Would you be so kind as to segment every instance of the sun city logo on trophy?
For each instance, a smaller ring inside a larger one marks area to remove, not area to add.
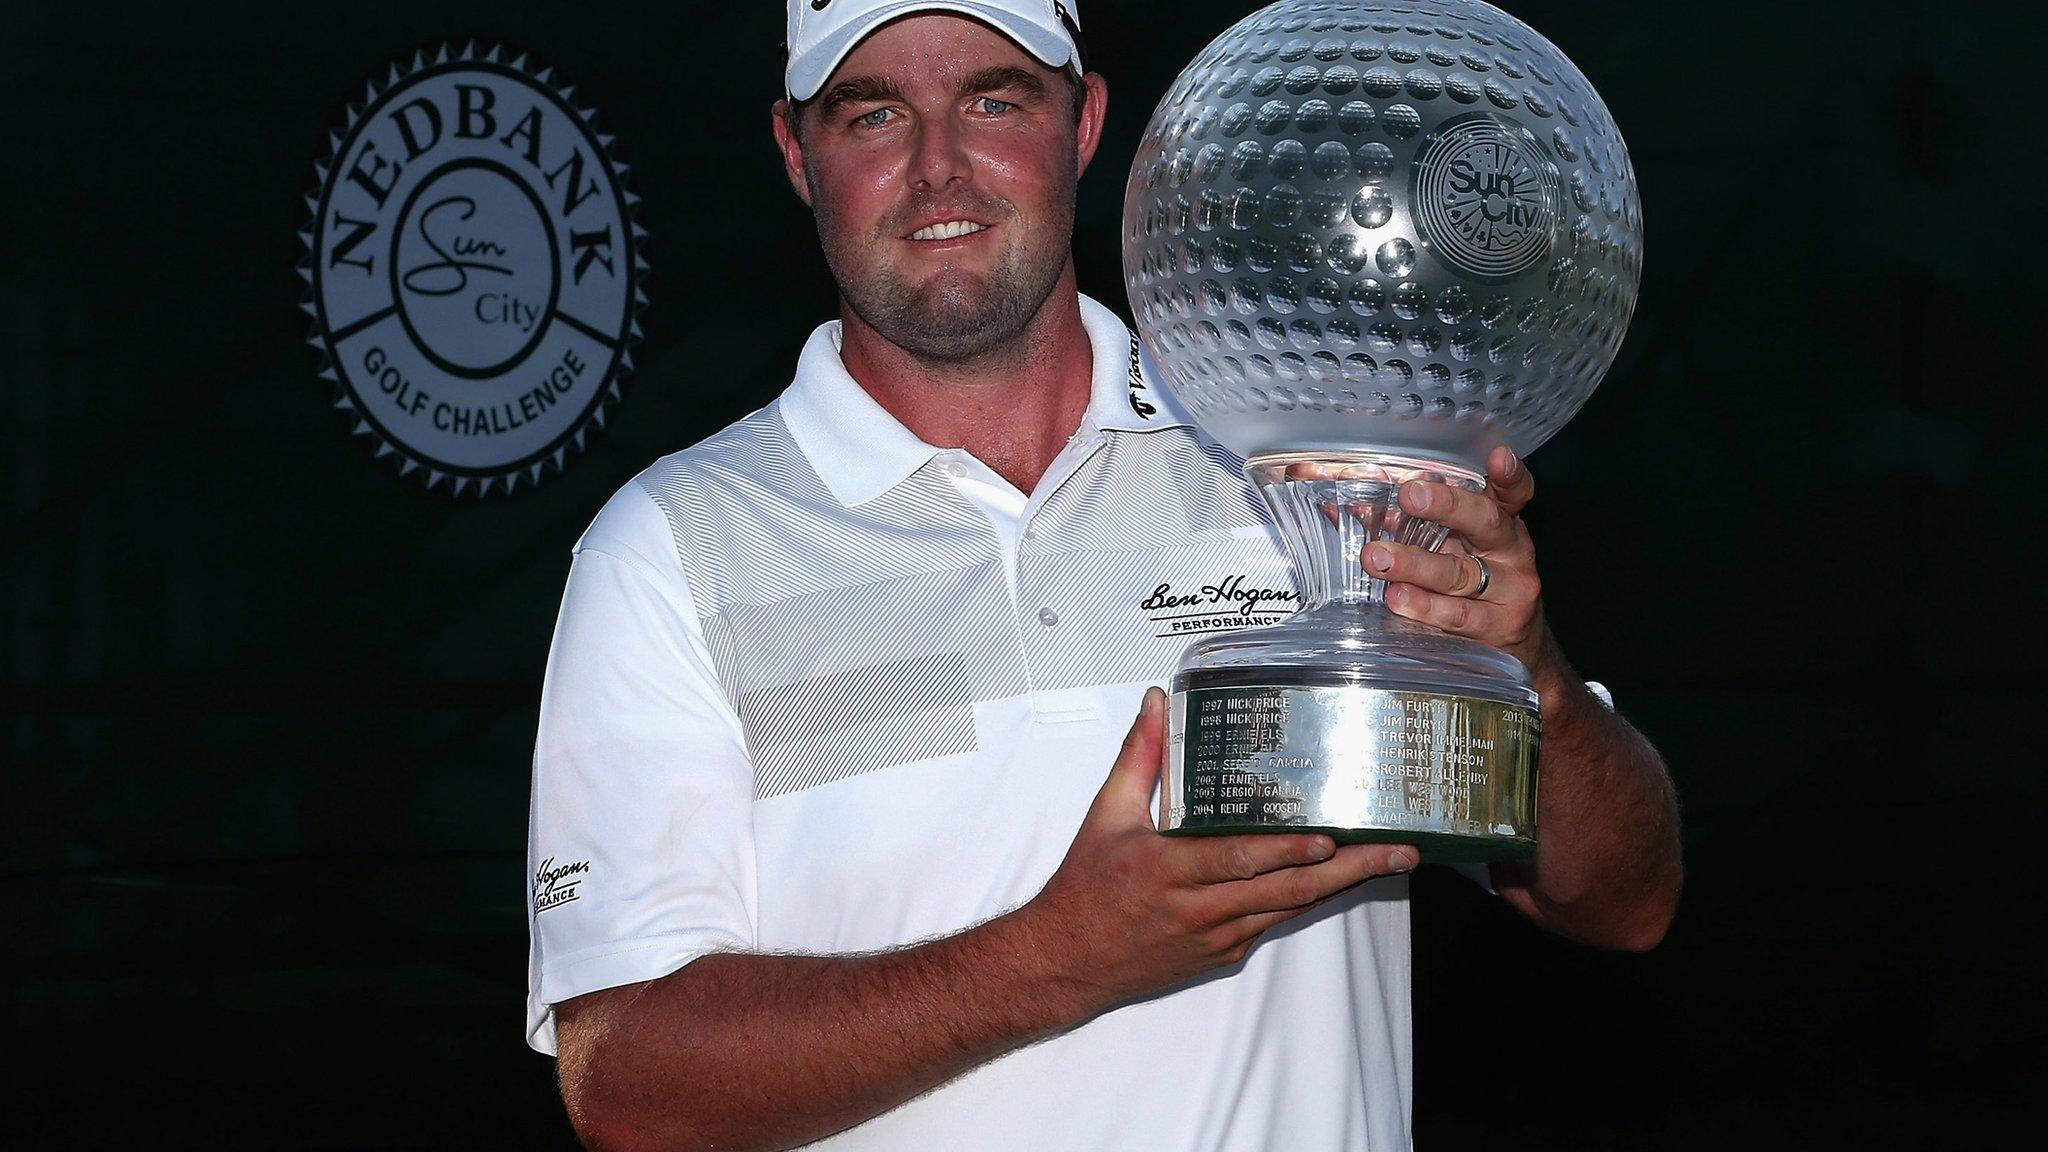
[[[549,464],[559,469],[618,397],[641,328],[644,233],[608,136],[594,130],[592,113],[570,103],[573,89],[555,89],[547,71],[472,48],[415,55],[409,68],[394,66],[333,138],[333,155],[318,167],[302,269],[322,378],[331,382],[355,432],[432,488],[447,480],[455,493],[511,491],[521,479],[535,483]]]
[[[1482,280],[1502,280],[1518,276],[1546,257],[1557,212],[1560,172],[1555,164],[1532,159],[1539,147],[1524,130],[1501,118],[1479,113],[1447,124],[1428,139],[1415,166],[1417,222],[1438,255],[1456,268]]]

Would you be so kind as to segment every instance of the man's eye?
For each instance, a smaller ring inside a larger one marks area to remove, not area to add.
[[[985,114],[994,115],[1000,115],[1015,106],[1010,102],[990,97],[982,97],[977,100],[978,109]]]
[[[874,127],[882,125],[890,115],[891,109],[885,107],[872,110],[857,118],[855,122],[859,124]]]

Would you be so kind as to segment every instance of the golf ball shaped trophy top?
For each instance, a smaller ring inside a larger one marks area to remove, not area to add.
[[[1127,185],[1123,222],[1124,276],[1140,334],[1167,387],[1208,433],[1242,457],[1294,559],[1303,609],[1284,623],[1206,637],[1190,645],[1173,677],[1165,830],[1178,833],[1326,832],[1342,842],[1408,842],[1431,861],[1490,861],[1534,856],[1540,712],[1528,670],[1511,654],[1392,614],[1361,553],[1376,538],[1438,549],[1446,530],[1405,514],[1395,498],[1402,482],[1419,478],[1483,491],[1486,453],[1503,442],[1525,457],[1577,412],[1613,361],[1636,301],[1642,257],[1640,200],[1626,148],[1600,96],[1561,51],[1525,24],[1479,0],[1354,3],[1283,0],[1252,14],[1216,38],[1179,76],[1150,119]]]

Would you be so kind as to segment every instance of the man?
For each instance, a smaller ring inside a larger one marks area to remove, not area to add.
[[[1346,846],[1309,834],[1177,840],[1157,833],[1150,808],[1162,747],[1162,679],[1185,643],[1137,607],[1160,584],[1287,588],[1289,572],[1236,462],[1161,402],[1122,323],[1077,291],[1069,252],[1076,181],[1095,153],[1107,101],[1102,78],[1081,72],[1072,6],[1045,0],[789,0],[787,87],[772,124],[793,189],[809,205],[842,300],[840,319],[814,332],[781,399],[703,443],[658,462],[612,499],[578,544],[550,662],[535,765],[530,1042],[555,1052],[571,1120],[592,1148],[1069,1149],[1397,1148],[1409,1144],[1407,847]],[[1505,901],[1549,928],[1594,944],[1645,949],[1661,938],[1679,885],[1675,810],[1657,754],[1573,676],[1542,623],[1532,548],[1517,516],[1532,491],[1527,470],[1501,449],[1485,495],[1420,484],[1401,494],[1408,509],[1461,532],[1493,572],[1482,597],[1468,557],[1369,549],[1396,610],[1502,646],[1529,664],[1543,697],[1543,856],[1491,874]]]

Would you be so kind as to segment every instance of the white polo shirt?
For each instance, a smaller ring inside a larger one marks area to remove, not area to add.
[[[1292,593],[1292,572],[1237,459],[1178,416],[1116,315],[1084,296],[1082,317],[1094,350],[1093,396],[1079,431],[1028,497],[969,454],[923,444],[844,372],[835,322],[811,334],[792,385],[776,402],[639,475],[608,503],[578,543],[549,662],[535,760],[531,828],[529,1043],[554,1052],[552,1004],[593,990],[661,977],[712,951],[840,953],[893,948],[952,933],[1029,901],[1055,870],[1116,755],[1146,686],[1164,683],[1191,635],[1276,620],[1293,602],[1240,595],[1253,588]],[[1116,1008],[1053,1038],[1009,1054],[817,1146],[836,1150],[1408,1148],[1410,1141],[1410,949],[1406,878],[1374,880],[1265,936],[1242,963]],[[1191,593],[1213,604],[1151,608]]]

